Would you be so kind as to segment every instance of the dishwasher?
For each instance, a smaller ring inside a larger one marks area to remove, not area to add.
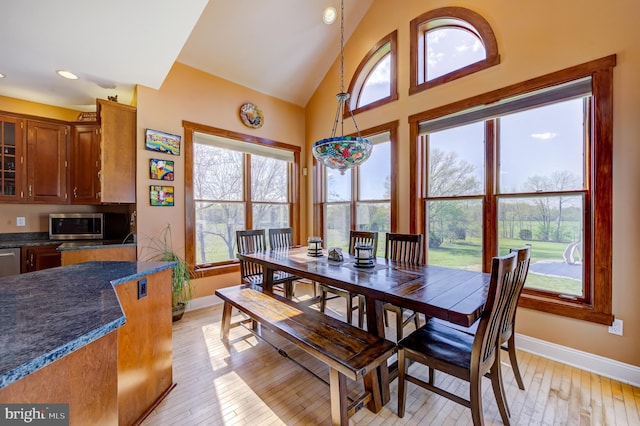
[[[0,249],[0,277],[8,276],[12,275],[16,275],[20,273],[20,248],[7,248],[3,249]]]

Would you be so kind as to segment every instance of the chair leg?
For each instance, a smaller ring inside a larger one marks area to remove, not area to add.
[[[396,311],[396,317],[397,337],[397,341],[400,341],[403,337],[403,325],[404,321],[403,314],[403,310],[404,309],[400,308]]]
[[[405,366],[405,353],[404,349],[399,349],[397,353],[398,359],[398,417],[402,418],[405,412],[406,394],[406,381],[405,377],[406,373]]]
[[[420,328],[420,324],[419,317],[420,314],[418,312],[414,312],[414,322],[416,329]]]
[[[505,425],[509,425],[509,418],[510,414],[506,398],[501,371],[500,355],[499,351],[489,373],[489,377],[491,381],[494,394],[502,420]]]
[[[470,405],[472,416],[472,421],[474,426],[480,426],[484,425],[484,420],[482,402],[482,394],[481,390],[482,376],[476,376],[474,379],[473,374],[470,383]]]
[[[364,326],[365,305],[365,301],[364,297],[360,296],[357,296],[358,304],[358,325],[361,330]]]
[[[510,360],[513,372],[517,383],[520,390],[526,390],[519,369],[517,358],[515,343],[515,333],[512,333],[507,342],[509,355]]]
[[[389,326],[388,315],[388,310],[386,309],[384,309],[383,314],[385,328]]]
[[[353,305],[352,298],[348,295],[347,294],[346,301],[346,305],[347,321],[349,324],[353,324],[352,323]]]

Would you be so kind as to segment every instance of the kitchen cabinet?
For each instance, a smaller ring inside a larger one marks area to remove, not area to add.
[[[50,121],[27,120],[27,201],[52,204],[68,204],[67,175],[67,168],[68,162],[67,157],[69,133],[70,126],[66,123]]]
[[[136,108],[115,102],[97,99],[97,113],[100,135],[100,187],[99,198],[102,203],[136,203]]]
[[[2,115],[0,115],[0,202],[7,202],[11,201],[18,202],[22,201],[24,196],[25,169],[24,144],[24,134],[25,120],[20,118]]]
[[[71,142],[70,169],[70,179],[71,197],[70,202],[73,204],[99,204],[100,200],[99,196],[100,190],[100,129],[98,124],[94,122],[92,123],[76,123],[73,127]]]
[[[32,246],[23,246],[21,249],[21,255],[22,259],[21,264],[21,272],[23,273],[36,271],[61,266],[61,254],[57,249],[57,244],[50,244],[52,245]]]

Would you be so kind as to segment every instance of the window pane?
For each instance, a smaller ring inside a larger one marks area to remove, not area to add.
[[[428,220],[427,227],[428,245],[427,264],[482,271],[482,200],[443,200],[427,202]]]
[[[196,212],[195,216],[196,222],[196,237],[195,241],[196,255],[196,264],[204,264],[221,261],[235,259],[235,231],[241,229],[245,229],[245,211],[244,204],[240,203],[223,203],[195,202]]]
[[[344,252],[348,252],[350,227],[350,206],[347,202],[346,204],[335,204],[327,205],[325,214],[326,222],[326,228],[325,232],[326,240],[324,243],[324,248],[330,248],[337,247],[342,248]]]
[[[223,149],[201,144],[194,144],[194,155],[193,178],[194,199],[199,200],[229,200],[231,201],[242,200],[243,196],[243,154],[238,152]]]
[[[254,201],[286,202],[288,199],[288,185],[287,161],[261,156],[251,155],[251,177],[252,199]]]
[[[377,63],[371,73],[367,78],[360,93],[357,106],[360,107],[368,104],[380,99],[390,96],[391,92],[391,55],[389,53]]]
[[[253,229],[264,229],[289,227],[289,204],[261,204],[253,204]]]
[[[429,164],[428,189],[430,197],[469,195],[481,194],[484,189],[484,122],[479,122],[428,134],[428,160]]]
[[[351,200],[351,169],[347,169],[342,176],[338,170],[327,168],[325,168],[326,172],[326,188],[327,200],[328,202],[343,201],[347,201]]]
[[[356,215],[357,229],[361,231],[373,231],[378,232],[378,242],[377,255],[383,257],[385,253],[385,233],[390,232],[390,203],[357,203],[356,208]]]
[[[463,28],[457,27],[439,27],[426,32],[427,56],[427,81],[431,80],[486,58],[486,51],[480,39],[473,33]]]
[[[525,287],[583,297],[583,246],[583,197],[579,195],[565,195],[551,197],[512,198],[499,200],[499,225],[498,223],[500,253],[506,253],[509,249],[531,244],[532,248],[532,257]]]
[[[359,186],[360,200],[386,200],[390,199],[390,187],[391,165],[390,158],[391,142],[386,142],[374,145],[370,158],[359,166]]]
[[[584,188],[584,133],[585,135],[583,99],[574,99],[505,116],[499,119],[500,133],[500,175],[500,193],[576,190]]]

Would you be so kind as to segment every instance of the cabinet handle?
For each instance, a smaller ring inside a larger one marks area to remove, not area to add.
[[[32,185],[29,185],[28,188],[28,196],[31,197],[32,197]]]
[[[77,187],[74,187],[73,192],[74,199],[75,198],[77,198]]]
[[[99,179],[101,182],[101,171],[98,171],[97,174],[98,181]]]

